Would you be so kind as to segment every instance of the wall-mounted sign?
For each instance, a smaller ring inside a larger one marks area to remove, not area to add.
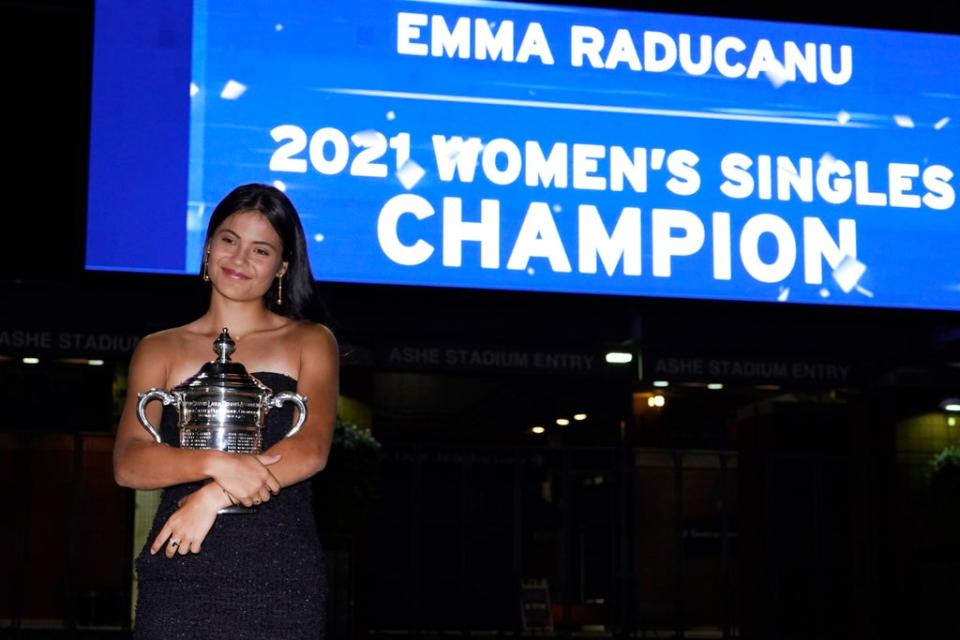
[[[0,327],[0,355],[14,354],[21,355],[53,354],[64,355],[130,355],[139,341],[139,336],[87,331],[9,328]]]
[[[752,357],[748,355],[729,356],[717,355],[697,355],[656,353],[645,350],[641,356],[640,376],[645,381],[662,380],[671,381],[790,384],[809,385],[826,384],[836,386],[841,386],[855,382],[857,369],[849,362],[813,358],[803,359],[784,357]]]
[[[225,0],[137,3],[97,0],[87,268],[195,274],[199,266],[205,225],[213,205],[234,186],[256,180],[284,187],[303,215],[317,278],[331,281],[888,307],[960,309],[960,265],[952,243],[960,234],[956,197],[960,159],[960,37],[912,33],[487,1],[356,0],[352,2],[277,0],[238,3]]]
[[[377,358],[378,363],[387,368],[418,370],[438,370],[490,372],[546,373],[567,374],[623,373],[633,374],[633,367],[611,366],[604,362],[603,354],[583,351],[517,348],[475,347],[424,345],[397,345],[382,349]]]

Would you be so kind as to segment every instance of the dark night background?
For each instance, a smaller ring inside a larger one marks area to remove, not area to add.
[[[384,444],[364,514],[345,513],[324,533],[334,566],[331,637],[386,636],[387,632],[458,635],[473,630],[522,633],[518,578],[549,578],[555,632],[644,637],[859,638],[959,638],[955,499],[923,484],[930,447],[960,442],[954,433],[940,430],[940,400],[960,393],[960,324],[956,313],[319,283],[330,323],[344,348],[341,391],[370,408],[373,435]],[[83,271],[93,0],[0,1],[6,194],[0,209],[0,328],[135,337],[202,314],[205,293],[198,278]],[[0,488],[9,501],[0,512],[0,637],[28,637],[28,619],[84,638],[127,633],[133,498],[111,486],[109,452],[116,388],[129,349],[115,345],[51,348],[56,359],[104,357],[104,370],[22,367],[25,348],[0,348]],[[775,389],[736,382],[712,397],[696,386],[670,388],[667,409],[655,416],[641,406],[654,391],[635,375],[545,376],[395,366],[381,354],[408,345],[599,352],[619,346],[656,355],[839,363],[854,372],[844,384],[787,382]],[[960,34],[960,7],[954,2],[853,3],[849,2],[553,2],[653,11]],[[588,402],[597,427],[532,443],[523,430],[533,421],[572,410]],[[345,505],[343,485],[363,490],[370,477],[351,476],[342,463],[343,486],[317,485],[321,498]],[[113,548],[81,553],[80,544],[102,535]],[[66,441],[62,452],[47,455],[47,441]],[[94,504],[79,487],[89,487],[105,500]]]

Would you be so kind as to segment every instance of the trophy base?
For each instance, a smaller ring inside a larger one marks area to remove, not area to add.
[[[257,512],[257,507],[245,507],[241,505],[231,505],[231,506],[223,508],[218,511],[218,514],[248,514]]]

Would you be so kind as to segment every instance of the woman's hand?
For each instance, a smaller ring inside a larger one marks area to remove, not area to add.
[[[216,519],[219,510],[229,502],[229,496],[216,483],[211,482],[182,499],[177,510],[167,520],[152,544],[150,552],[156,555],[162,548],[167,557],[172,558],[177,552],[181,555],[200,552],[202,543]]]
[[[224,454],[217,457],[211,475],[214,481],[236,502],[246,507],[250,507],[267,501],[281,489],[280,483],[268,467],[280,461],[281,455],[255,454]]]

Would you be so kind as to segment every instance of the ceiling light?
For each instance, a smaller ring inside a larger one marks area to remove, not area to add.
[[[948,412],[960,412],[960,398],[952,397],[943,400],[940,404],[940,408]]]
[[[632,353],[624,352],[608,352],[605,357],[606,362],[612,364],[624,364],[632,362],[633,358]]]

